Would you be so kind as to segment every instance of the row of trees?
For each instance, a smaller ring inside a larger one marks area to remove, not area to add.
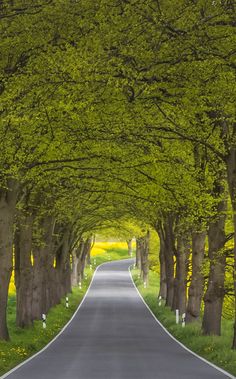
[[[75,254],[76,247],[81,251],[81,241],[89,246],[90,235],[99,229],[130,219],[141,227],[136,234],[144,282],[148,282],[148,228],[154,228],[160,237],[161,295],[172,309],[186,310],[188,322],[199,318],[205,283],[203,330],[205,334],[219,334],[223,300],[226,292],[225,275],[227,271],[227,289],[235,299],[236,286],[234,277],[236,252],[228,246],[236,229],[236,196],[235,85],[235,5],[229,0],[217,0],[213,2],[181,0],[175,2],[158,0],[138,1],[48,1],[5,1],[0,3],[1,21],[1,98],[0,157],[1,161],[0,222],[0,338],[8,338],[6,323],[6,308],[9,282],[12,270],[13,244],[18,303],[25,311],[18,311],[18,325],[28,325],[42,310],[41,301],[47,309],[70,289],[70,254],[76,264],[82,253]]]
[[[230,266],[235,265],[235,252],[227,243],[235,232],[235,88],[235,7],[231,1],[199,2],[178,1],[174,3],[149,1],[144,4],[140,2],[121,3],[115,8],[106,7],[106,22],[101,23],[101,31],[109,36],[107,27],[111,18],[114,27],[112,37],[103,40],[104,52],[109,51],[106,57],[115,85],[123,90],[129,104],[125,119],[127,142],[131,140],[143,149],[143,166],[137,171],[149,180],[145,188],[137,186],[149,203],[132,209],[133,215],[142,219],[156,230],[160,238],[161,286],[161,294],[170,308],[186,311],[188,322],[199,318],[205,281],[203,328],[204,334],[220,334],[220,330],[223,300],[226,293],[225,279],[226,263]],[[228,292],[235,292],[235,276],[230,276]],[[190,281],[187,303],[186,290],[188,281]],[[147,166],[144,157],[151,159]],[[232,347],[236,347],[235,336]],[[130,25],[131,14],[133,18]]]

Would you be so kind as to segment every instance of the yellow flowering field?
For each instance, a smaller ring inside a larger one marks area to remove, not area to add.
[[[11,295],[15,294],[16,288],[15,290],[14,277],[14,271],[13,271],[10,282],[9,290],[9,294]]]
[[[96,256],[104,253],[108,250],[125,249],[127,249],[127,243],[125,242],[114,241],[116,242],[103,241],[105,242],[96,242],[93,247],[91,253],[92,256]]]
[[[97,256],[106,253],[106,251],[127,249],[127,243],[125,242],[116,241],[114,242],[105,241],[103,242],[96,242],[93,247],[91,253],[92,256]],[[14,295],[16,291],[14,281],[14,270],[13,272],[10,283],[9,290],[9,295]],[[135,244],[133,241],[133,251],[135,248]]]

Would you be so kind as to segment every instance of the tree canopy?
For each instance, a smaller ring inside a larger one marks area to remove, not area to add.
[[[0,138],[0,337],[7,340],[6,311],[8,287],[12,269],[13,245],[18,252],[18,272],[25,274],[25,266],[31,269],[30,283],[39,286],[40,277],[35,278],[35,272],[41,272],[45,260],[50,272],[44,273],[46,279],[58,268],[53,281],[58,284],[69,273],[70,255],[76,247],[81,255],[90,236],[97,231],[108,227],[117,228],[128,239],[136,236],[141,247],[145,245],[144,234],[151,228],[157,231],[161,244],[160,253],[166,258],[167,304],[173,307],[174,288],[181,282],[187,292],[185,271],[178,278],[174,271],[174,263],[181,270],[181,257],[189,260],[190,249],[201,253],[200,243],[208,233],[209,282],[214,282],[213,290],[206,282],[204,333],[219,333],[219,323],[211,329],[209,315],[214,313],[213,299],[218,294],[220,321],[224,291],[218,291],[224,284],[227,244],[236,228],[236,160],[235,119],[236,89],[235,82],[236,10],[234,2],[229,0],[180,0],[176,1],[150,0],[69,1],[61,0],[2,0],[0,4],[0,25],[1,37],[0,76],[1,115]],[[48,309],[53,304],[42,305],[42,290],[33,311],[29,310],[30,321],[38,317],[44,306]],[[69,288],[68,283],[56,297],[56,302]],[[236,292],[235,276],[227,279]],[[218,265],[221,269],[220,280],[213,268]],[[29,322],[18,317],[19,325]],[[220,235],[219,240],[214,242],[214,235]],[[230,261],[236,261],[236,251]],[[232,346],[236,347],[236,336]]]

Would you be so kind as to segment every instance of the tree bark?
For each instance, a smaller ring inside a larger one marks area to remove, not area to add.
[[[83,277],[83,264],[82,262],[84,258],[83,257],[86,253],[85,246],[85,242],[83,238],[81,238],[79,245],[77,249],[77,256],[79,260],[78,262],[77,269],[77,273],[78,283],[82,281]]]
[[[128,250],[128,254],[131,258],[132,254],[132,239],[129,239],[125,242],[127,242]]]
[[[85,241],[83,252],[83,253],[81,257],[81,276],[83,280],[84,278],[84,272],[86,264],[87,257],[90,253],[92,245],[92,237],[88,237]]]
[[[62,241],[59,248],[56,253],[56,272],[57,276],[58,302],[64,296],[68,293],[71,292],[71,281],[70,258],[70,250],[69,246],[70,232],[68,228],[64,228],[62,236]]]
[[[186,306],[187,286],[187,282],[188,266],[190,251],[190,246],[188,237],[182,233],[177,237],[177,248],[175,253],[176,257],[176,270],[174,282],[174,296],[172,306],[172,310],[178,309],[181,315],[186,312]]]
[[[17,302],[16,315],[16,325],[23,328],[32,325],[32,292],[33,270],[32,262],[31,258],[32,248],[32,232],[33,218],[31,214],[20,214],[17,224],[17,228],[15,238],[15,273],[16,295]]]
[[[78,284],[78,267],[79,259],[77,255],[77,250],[75,247],[72,252],[72,269],[71,278],[72,286],[77,286]]]
[[[55,273],[53,265],[54,261],[54,256],[52,246],[52,234],[54,226],[54,218],[50,216],[46,216],[41,222],[42,233],[42,241],[36,241],[33,246],[33,287],[32,310],[32,315],[33,319],[41,319],[42,313],[46,314],[52,305],[55,305],[55,299],[52,299],[51,294],[51,286],[53,282],[56,287]]]
[[[228,155],[226,160],[227,170],[227,178],[230,195],[233,212],[234,216],[233,215],[234,225],[234,295],[236,300],[236,297],[236,147],[231,147],[231,148]],[[235,309],[234,334],[232,346],[233,349],[236,349],[236,301],[235,302]],[[234,137],[235,135],[235,131],[236,127],[234,124]]]
[[[222,250],[226,242],[225,227],[226,214],[227,204],[226,200],[221,200],[217,207],[218,215],[216,220],[210,224],[209,229],[208,236],[209,248],[210,270],[206,293],[204,296],[204,303],[205,305],[202,325],[203,335],[221,335],[221,322],[223,302],[225,293],[224,284],[225,276],[226,256]]]
[[[234,218],[233,216],[234,224],[234,298],[236,299],[236,207],[235,205],[234,214]],[[235,302],[235,309],[234,314],[235,312],[234,329],[234,333],[232,347],[234,349],[236,349],[236,301]],[[235,179],[235,184],[236,182],[236,177]],[[235,194],[236,196],[236,192],[235,190]],[[236,171],[235,172],[236,174]]]
[[[136,267],[137,269],[141,269],[141,250],[140,252],[141,247],[141,243],[140,238],[136,238]]]
[[[90,253],[92,245],[92,237],[89,237],[84,241],[83,237],[82,239],[81,239],[78,247],[76,252],[78,260],[77,269],[77,282],[81,282],[84,278],[84,270],[85,268],[87,255]]]
[[[142,237],[140,237],[140,246],[141,264],[141,277],[146,285],[148,285],[149,267],[149,249],[150,237],[150,233],[149,231]]]
[[[87,253],[87,257],[86,261],[87,265],[90,265],[91,263],[91,251],[95,243],[95,237],[96,239],[95,235],[92,235],[91,238],[91,244],[89,249]]]
[[[188,299],[186,315],[186,322],[192,322],[198,320],[200,316],[201,304],[203,295],[204,285],[204,275],[202,271],[204,259],[205,249],[206,235],[206,231],[202,232],[197,232],[193,233],[192,238],[192,274],[191,281],[188,293]]]
[[[163,226],[164,240],[164,244],[165,254],[164,252],[165,259],[166,275],[167,291],[166,302],[166,306],[172,307],[174,296],[174,256],[176,248],[175,247],[174,221],[174,219],[172,215],[168,215],[164,221]]]
[[[159,297],[160,295],[163,300],[166,300],[167,294],[166,272],[165,259],[165,245],[163,231],[161,227],[157,227],[156,229],[159,237],[160,245],[159,257],[160,269],[160,284]]]
[[[0,339],[7,340],[9,339],[9,332],[8,332],[6,315],[7,307],[9,284],[12,273],[13,261],[13,240],[14,220],[18,190],[18,185],[15,180],[9,179],[7,185],[8,189],[0,189]]]

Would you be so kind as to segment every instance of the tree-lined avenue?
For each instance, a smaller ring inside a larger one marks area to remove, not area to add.
[[[132,238],[136,239],[136,266],[145,287],[150,288],[149,269],[158,273],[155,284],[157,296],[161,296],[164,310],[186,314],[186,332],[195,327],[205,346],[197,351],[212,360],[236,375],[236,96],[235,76],[236,60],[236,7],[233,0],[3,0],[0,4],[0,307],[0,343],[8,357],[0,356],[0,368],[4,373],[17,362],[10,357],[11,345],[17,344],[17,333],[24,336],[46,315],[85,280],[84,269],[90,262],[90,253],[97,236],[103,233],[127,242],[129,252]],[[18,354],[17,363],[38,349],[37,342],[25,346],[25,355]],[[114,310],[110,322],[116,322],[120,316],[119,297],[114,296]],[[15,301],[14,322],[9,322],[9,302]],[[91,313],[84,328],[88,332],[96,320]],[[146,342],[149,331],[143,319],[141,333]],[[92,298],[91,310],[96,309],[98,299]],[[94,349],[102,349],[101,341],[97,339]],[[209,340],[222,342],[222,348],[215,342],[208,347]],[[159,239],[152,249],[152,235]],[[14,280],[14,294],[8,291]]]
[[[54,378],[61,379],[175,379],[224,379],[234,376],[228,376],[202,361],[187,351],[171,338],[158,324],[139,296],[133,284],[128,270],[133,260],[125,260],[103,264],[99,267],[94,277],[92,284],[82,305],[72,321],[59,337],[45,350],[27,363],[9,375],[3,377],[10,379],[50,379]]]

